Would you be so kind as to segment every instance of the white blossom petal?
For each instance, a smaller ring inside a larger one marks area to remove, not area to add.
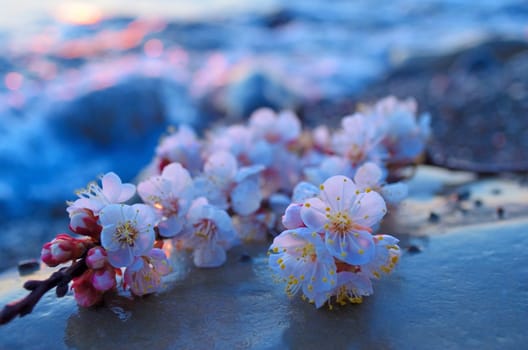
[[[326,203],[322,201],[318,198],[310,198],[304,202],[303,206],[301,209],[301,217],[305,225],[312,230],[319,232],[323,232],[324,225],[328,222],[328,218],[326,216],[328,207]]]
[[[350,215],[354,223],[367,227],[372,227],[380,222],[380,221],[386,213],[386,204],[381,195],[373,191],[372,192],[360,194],[350,210]]]
[[[231,204],[233,209],[237,214],[242,215],[249,215],[259,209],[262,198],[259,186],[258,179],[253,179],[249,178],[237,184],[233,189],[231,193]]]

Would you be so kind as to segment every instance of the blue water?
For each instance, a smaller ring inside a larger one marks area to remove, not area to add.
[[[115,0],[94,2],[102,12],[103,19],[90,25],[78,26],[59,21],[48,13],[56,13],[56,5],[65,2],[10,4],[0,22],[2,36],[0,66],[0,221],[27,216],[36,211],[46,216],[53,210],[62,210],[65,200],[73,198],[73,190],[111,169],[130,181],[151,158],[158,138],[168,124],[189,123],[200,128],[209,121],[229,115],[240,119],[261,103],[278,107],[294,107],[321,100],[342,100],[357,93],[395,66],[411,57],[443,54],[492,38],[527,40],[528,6],[525,1],[421,1],[417,0],[377,1],[261,1],[244,3],[226,0],[194,2],[160,0],[134,2]],[[147,18],[146,22],[132,22],[135,16]]]

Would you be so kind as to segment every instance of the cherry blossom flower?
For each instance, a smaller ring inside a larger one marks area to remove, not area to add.
[[[155,248],[142,257],[136,257],[131,265],[127,267],[124,276],[124,281],[130,288],[133,294],[140,296],[152,293],[159,291],[162,285],[161,282],[161,277],[167,275],[171,270],[170,266],[163,250]]]
[[[424,150],[426,142],[430,135],[430,115],[426,114],[417,117],[417,105],[414,99],[399,100],[393,96],[389,96],[380,100],[368,111],[376,121],[378,128],[384,132],[384,137],[382,142],[388,150],[390,156],[389,161],[393,163],[413,162]]]
[[[237,124],[227,127],[215,129],[213,133],[209,134],[209,155],[221,151],[229,152],[234,156],[240,165],[247,166],[258,164],[266,166],[270,166],[273,161],[273,151],[271,145],[266,140],[257,138],[251,129],[244,125]]]
[[[376,163],[368,162],[359,167],[355,175],[354,180],[360,192],[366,192],[375,191],[382,195],[386,202],[390,204],[397,204],[403,200],[408,194],[408,189],[407,185],[401,182],[390,184],[386,184],[385,181],[386,173]]]
[[[112,204],[105,207],[100,213],[100,220],[103,227],[101,234],[101,243],[107,252],[110,264],[115,267],[125,267],[131,264],[136,256],[141,256],[152,248],[155,239],[154,226],[156,222],[156,216],[150,206],[142,204],[135,204],[131,206],[122,204]]]
[[[206,197],[209,203],[221,209],[227,209],[231,206],[236,213],[242,215],[249,215],[255,212],[260,206],[262,196],[259,185],[259,175],[264,167],[257,165],[248,167],[238,168],[237,161],[233,155],[224,151],[220,151],[211,155],[208,159],[204,167],[204,175],[195,178],[194,182],[197,196],[201,196]]]
[[[202,164],[201,156],[203,145],[197,138],[195,131],[191,127],[184,125],[180,125],[178,131],[162,139],[156,150],[156,161],[158,173],[161,173],[167,164],[178,162],[192,174],[196,174],[201,170]]]
[[[195,265],[199,267],[217,267],[222,265],[226,260],[226,249],[230,248],[235,241],[236,237],[236,233],[229,215],[224,211],[208,203],[207,199],[203,197],[199,197],[193,203],[187,214],[187,224],[181,237],[186,247],[193,249],[193,256]]]
[[[288,296],[292,296],[296,294],[301,290],[305,296],[318,307],[322,306],[327,299],[326,293],[332,290],[335,286],[337,281],[336,276],[336,267],[334,259],[325,246],[321,237],[318,233],[309,228],[299,228],[292,230],[286,230],[274,239],[269,251],[269,265],[274,272],[282,280],[286,282],[286,292]]]
[[[145,203],[151,205],[161,218],[157,225],[160,235],[164,237],[172,237],[179,233],[183,227],[185,220],[185,215],[192,201],[194,194],[192,180],[188,171],[182,167],[179,163],[172,163],[164,168],[161,176],[153,176],[138,185],[138,193]]]
[[[130,199],[135,193],[135,185],[128,183],[123,184],[119,176],[110,171],[101,178],[102,188],[95,183],[90,183],[86,189],[77,192],[79,198],[73,202],[68,202],[68,206],[67,211],[70,217],[70,228],[73,232],[98,238],[102,227],[98,224],[98,216],[101,209],[107,205],[112,204],[122,203]]]
[[[373,239],[371,234],[373,226],[377,225],[386,212],[386,207],[383,199],[377,192],[357,193],[357,187],[350,178],[338,175],[330,178],[321,185],[319,197],[311,198],[305,201],[301,210],[301,217],[305,225],[311,230],[325,234],[325,243],[327,248],[334,257],[349,264],[356,265],[364,264],[371,260],[375,252]]]
[[[52,241],[45,244],[44,245],[41,251],[41,259],[47,266],[53,267],[71,260],[79,259],[93,243],[90,239],[77,239],[65,234],[58,234]]]
[[[262,138],[273,144],[287,144],[297,139],[301,133],[301,124],[299,119],[292,111],[281,111],[278,115],[272,110],[268,108],[260,108],[253,112],[249,119],[249,127],[255,134],[257,138]]]
[[[386,150],[381,143],[384,136],[380,129],[376,127],[373,119],[358,113],[351,116],[344,117],[341,122],[342,128],[333,135],[333,147],[336,153],[344,157],[350,161],[352,166],[356,167],[368,161],[380,162],[387,158]]]

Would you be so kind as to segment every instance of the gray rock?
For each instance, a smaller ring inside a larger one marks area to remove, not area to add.
[[[528,257],[525,253],[528,237],[525,233],[528,219],[451,229],[446,235],[429,238],[420,254],[405,254],[395,272],[374,284],[375,294],[365,299],[363,304],[340,307],[335,310],[317,309],[298,298],[291,300],[283,293],[282,286],[274,283],[267,265],[266,246],[252,246],[254,259],[251,264],[238,262],[239,252],[233,250],[225,267],[212,270],[192,270],[185,279],[185,260],[177,262],[180,268],[166,290],[157,295],[132,301],[125,296],[108,297],[106,308],[79,309],[70,294],[60,301],[51,293],[45,296],[33,313],[0,328],[0,347],[32,349],[43,348],[111,349],[118,348],[139,349],[147,347],[164,348],[248,348],[259,349],[282,348],[392,348],[396,349],[421,348],[435,349],[458,348],[520,348],[528,341],[525,318],[528,311]],[[10,271],[0,276],[0,300],[2,304],[24,294],[21,289],[22,279]]]

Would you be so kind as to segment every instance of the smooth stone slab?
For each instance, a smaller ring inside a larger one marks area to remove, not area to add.
[[[359,305],[351,305],[331,311],[325,308],[317,309],[298,298],[288,299],[281,286],[274,283],[267,265],[266,246],[240,247],[231,252],[226,266],[217,269],[197,270],[186,267],[187,259],[173,255],[179,266],[167,289],[160,294],[132,301],[125,296],[108,297],[106,308],[81,309],[76,306],[71,293],[60,301],[50,292],[37,306],[34,313],[0,328],[0,348],[144,349],[150,347],[158,349],[209,349],[240,348],[265,349],[288,348],[295,349],[334,348],[449,349],[454,348],[503,349],[522,348],[528,341],[528,319],[528,253],[526,255],[528,218],[451,229],[446,235],[430,236],[420,254],[404,254],[399,266],[393,274],[375,283],[375,294]],[[0,303],[5,303],[24,294],[20,287],[26,278],[14,278],[15,273],[11,271],[0,275]],[[243,252],[252,255],[251,261],[239,261]]]

